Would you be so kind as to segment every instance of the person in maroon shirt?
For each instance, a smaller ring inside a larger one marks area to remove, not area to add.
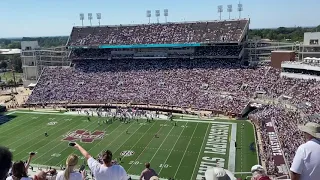
[[[150,180],[150,178],[154,176],[158,176],[158,175],[155,171],[154,169],[150,168],[150,163],[145,163],[145,166],[147,168],[143,170],[141,174],[140,179],[141,180],[144,178],[144,180]]]

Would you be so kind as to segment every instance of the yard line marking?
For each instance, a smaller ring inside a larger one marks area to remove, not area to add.
[[[177,169],[176,168],[176,172],[174,176],[173,177],[175,178],[179,169],[184,158],[188,148],[191,142],[192,138],[193,137],[191,137],[185,150],[181,160],[180,161],[180,162]],[[193,132],[192,136],[193,136],[198,126],[198,122]]]
[[[181,135],[185,129],[184,127],[180,134],[178,138],[177,139],[177,140],[171,149],[170,153],[169,154],[163,164],[167,164],[166,163],[170,156],[174,148],[179,140]],[[163,168],[163,166],[162,166],[158,174],[160,174]],[[186,125],[189,123],[187,122],[185,125]]]
[[[36,139],[41,136],[43,135],[39,135],[37,136],[36,136],[28,141],[26,142],[32,141]],[[63,130],[69,127],[69,126],[74,124],[75,123],[70,123],[70,124],[65,127],[65,128],[59,130]],[[33,133],[27,136],[28,137],[34,134],[40,130],[42,130],[40,129],[37,131],[36,131]],[[55,140],[60,137],[62,136],[59,136],[56,138],[53,139]],[[30,146],[25,149],[28,149],[32,146]],[[23,145],[25,144],[23,144],[19,146],[17,147],[19,147]],[[57,133],[53,133],[50,135],[55,134]],[[50,129],[50,130],[54,130],[52,129],[54,128]],[[17,154],[23,153],[21,152]],[[31,145],[33,146],[36,144]],[[40,142],[36,143],[37,144]],[[67,123],[66,121],[65,123]],[[39,149],[41,149],[40,147]],[[16,153],[15,155],[17,155]]]
[[[15,111],[5,114],[5,116],[10,115],[15,113]]]
[[[22,117],[15,119],[18,120],[13,122],[13,123],[7,125],[11,126],[8,128],[4,128],[3,132],[2,130],[0,134],[0,135],[9,136],[9,138],[11,134],[14,135],[16,135],[16,132],[25,133],[25,130],[24,132],[20,132],[19,127],[17,130],[17,127],[25,125],[25,124],[32,125],[36,124],[38,122],[32,122],[29,124],[27,124],[31,121],[25,120],[23,119],[26,117],[20,118]],[[5,126],[0,126],[3,127]]]
[[[124,124],[120,123],[116,128],[111,131],[109,135],[112,133],[121,126]],[[92,148],[101,143],[102,140],[101,140],[89,149],[87,151],[89,152]],[[117,136],[117,138],[114,138],[112,142],[110,144],[116,140],[116,139],[121,135]],[[67,147],[65,148],[61,151],[61,152],[69,148]],[[65,160],[61,160],[57,165],[58,165],[63,161]],[[50,158],[49,160],[44,163],[46,163],[53,158]],[[131,126],[133,125],[133,123],[131,124],[130,125],[127,129]],[[111,124],[112,125],[115,123]],[[139,129],[138,127],[137,129]]]
[[[142,151],[139,155],[134,161],[137,161],[142,154],[146,149],[147,146],[148,148],[148,145],[152,142],[153,138],[152,138]],[[131,151],[133,147],[135,147],[142,138],[143,137],[146,135],[144,135],[142,136],[141,137],[130,149]],[[127,169],[127,171],[128,173],[131,168],[132,168],[133,164],[130,164],[132,165],[128,168],[130,169]],[[163,127],[162,125],[161,127],[158,131],[157,134]],[[145,132],[146,134],[150,129],[150,128]],[[157,123],[153,123],[153,125],[151,126],[153,126]]]
[[[148,161],[151,162],[152,160],[155,156],[159,150],[160,148],[163,144],[171,132],[174,128],[174,125],[169,132],[168,131],[167,135],[163,141],[160,145],[157,150],[154,154],[153,157]]]
[[[58,146],[63,143],[66,143],[66,141],[60,141],[60,143],[59,143],[55,146],[49,150],[47,150],[47,152],[51,152],[50,151]],[[36,156],[35,160],[40,158],[41,157],[48,154],[45,154],[47,153],[44,154],[40,156]],[[85,129],[90,126],[94,124],[94,123],[91,124],[90,122],[90,124],[86,126],[83,128],[81,129]],[[58,139],[59,138],[61,138],[61,136],[58,136],[58,137],[54,139],[54,141]],[[37,151],[42,148],[46,146],[42,146],[42,147],[36,150]],[[82,124],[78,124],[78,125],[73,128],[75,128],[79,126],[80,125]]]
[[[59,130],[64,130],[68,128],[69,128],[70,125],[74,126],[72,127],[75,128],[77,127],[82,124],[79,124],[75,126],[73,124],[75,123],[70,123],[69,125],[62,129]],[[61,135],[59,135],[59,136],[51,140],[51,142],[53,142],[57,141],[57,139],[61,138]],[[34,160],[38,159],[44,155],[46,155],[46,153],[40,156],[35,156],[35,159]],[[43,148],[47,146],[46,145],[50,144],[48,143],[44,146],[43,146],[36,150],[34,151],[38,151],[38,150]],[[60,143],[57,143],[59,144],[54,147],[54,148],[62,143],[61,141]],[[52,150],[53,148],[49,150],[46,151],[48,152]],[[32,140],[31,138],[31,141],[35,139],[34,137]],[[77,121],[73,121],[76,123],[77,123]],[[69,123],[67,122],[69,121],[65,122],[65,123]],[[91,126],[89,125],[85,127]],[[40,135],[36,137],[42,136]],[[54,134],[58,133],[56,132],[57,133],[52,133]],[[25,158],[28,157],[27,155]],[[33,147],[35,145],[34,143]],[[73,119],[72,117],[71,119]],[[60,120],[62,120],[61,118]]]
[[[13,142],[6,146],[9,146],[15,143],[20,141],[25,138],[32,136],[38,132],[38,131],[42,131],[44,129],[40,128],[37,130],[32,133],[31,133],[23,138]],[[37,136],[36,136],[33,138],[27,141],[26,142],[28,142],[32,141],[38,137],[43,135],[39,135]],[[70,123],[69,125],[62,129],[66,129],[66,127],[70,127],[68,126],[73,125],[73,123]],[[25,142],[24,143],[14,148],[17,148],[25,144]],[[15,155],[15,156],[21,153],[23,152],[21,152],[16,154]],[[50,130],[51,130],[54,128],[52,127]],[[65,122],[63,123],[68,123],[66,122]],[[54,132],[53,134],[55,134]],[[55,139],[57,139],[56,137]]]
[[[24,116],[28,116],[27,117],[31,115],[27,115],[23,116],[15,118],[14,122],[10,124],[12,125],[16,125],[10,128],[6,128],[3,132],[2,130],[0,134],[8,132],[8,131],[13,132],[15,132],[10,130],[17,128],[15,127],[17,127],[29,122],[30,121],[26,121],[25,119],[26,117]],[[24,123],[19,123],[22,122]],[[34,122],[36,122],[35,120]]]
[[[205,143],[206,138],[208,134],[208,129],[209,131],[210,124],[208,124],[207,129],[205,134],[205,138],[204,136],[203,141],[200,149],[199,152],[197,160],[195,164],[192,176],[190,180],[194,180],[193,179],[195,172],[196,168],[198,167],[197,164],[199,160],[200,156],[200,155],[203,151],[202,148],[203,150],[203,146]]]
[[[142,126],[138,128],[137,129],[134,133],[131,134],[129,138],[127,138],[127,140],[118,147],[117,150],[114,151],[115,154],[128,140],[135,134],[136,131],[137,133],[138,129],[140,129]],[[154,124],[148,128],[148,130],[146,132],[150,130],[152,128],[150,127],[154,127],[152,126],[156,123],[152,123]],[[140,137],[139,141],[141,139]],[[125,157],[121,158],[124,159],[124,158]]]

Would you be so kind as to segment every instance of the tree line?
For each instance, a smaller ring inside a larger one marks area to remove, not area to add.
[[[37,38],[31,37],[13,38],[1,38],[0,41],[0,47],[3,49],[21,49],[21,41],[38,41],[40,47],[45,48],[49,48],[61,46],[65,46],[67,42],[68,38],[68,36],[58,36],[54,37],[35,37]]]
[[[303,37],[305,32],[316,32],[320,31],[320,24],[319,26],[313,27],[281,27],[273,29],[250,29],[249,32],[249,39],[253,38],[254,37],[260,37],[263,39],[269,39],[274,41],[278,41],[297,42],[301,42],[303,41]]]

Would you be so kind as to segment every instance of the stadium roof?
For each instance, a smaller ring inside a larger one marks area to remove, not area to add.
[[[0,49],[0,55],[7,55],[20,54],[21,53],[21,49]]]

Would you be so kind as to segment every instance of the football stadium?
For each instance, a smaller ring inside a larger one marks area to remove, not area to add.
[[[112,153],[113,163],[121,165],[125,170],[129,179],[139,179],[145,163],[149,162],[161,180],[199,180],[204,179],[206,171],[213,167],[221,167],[240,179],[251,179],[253,165],[260,164],[271,179],[289,179],[289,170],[298,146],[304,142],[303,134],[296,126],[310,122],[320,123],[320,116],[316,113],[320,110],[319,93],[320,82],[310,78],[290,78],[282,75],[282,69],[271,65],[251,65],[249,54],[249,31],[250,19],[231,19],[233,20],[158,23],[98,26],[76,26],[72,28],[66,47],[68,52],[67,59],[62,65],[43,65],[33,76],[37,77],[32,90],[22,105],[16,108],[11,108],[0,117],[0,145],[7,147],[12,152],[14,161],[27,160],[31,152],[35,154],[30,163],[31,174],[43,170],[65,170],[67,155],[74,154],[79,156],[79,167],[85,165],[84,169],[88,172],[86,179],[94,179],[84,156],[72,145],[73,141],[82,146],[93,157],[99,161],[103,152],[109,149]],[[38,63],[31,59],[23,61],[31,66]],[[21,47],[29,50],[34,48],[26,43]]]

